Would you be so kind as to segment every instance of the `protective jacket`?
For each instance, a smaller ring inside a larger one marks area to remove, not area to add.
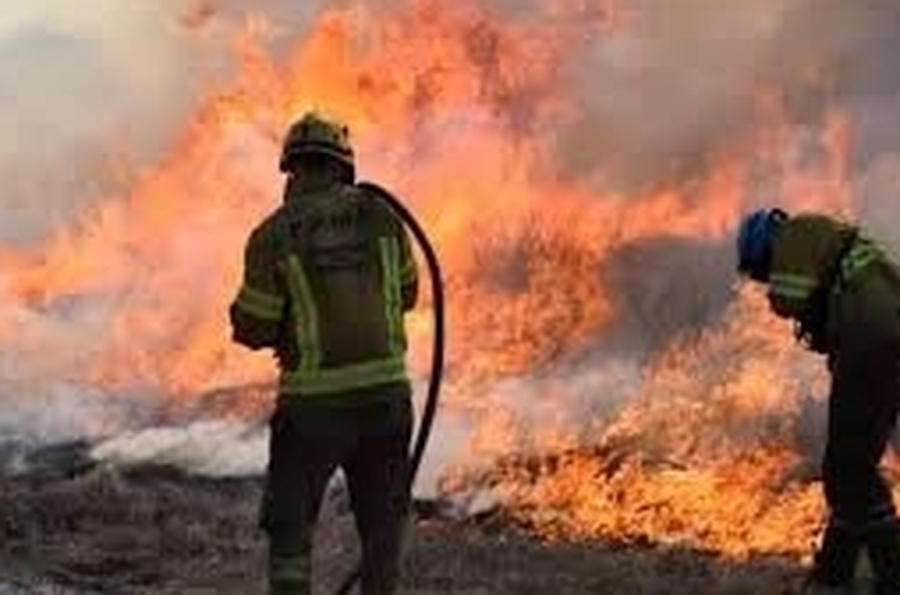
[[[415,306],[418,290],[418,274],[404,228],[385,204],[356,185],[331,181],[324,184],[309,184],[291,179],[287,185],[284,204],[253,231],[246,246],[243,284],[229,311],[235,340],[251,348],[275,347],[281,367],[280,388],[283,395],[323,395],[406,381],[404,312]]]
[[[825,216],[812,214],[794,216],[784,222],[773,241],[768,296],[773,311],[780,316],[793,319],[798,323],[798,334],[814,351],[831,354],[837,349],[842,322],[855,309],[863,296],[868,303],[874,300],[882,305],[877,308],[887,314],[900,304],[900,276],[880,248],[871,240],[861,235],[858,229]],[[894,316],[888,316],[882,321],[889,326],[894,324]]]

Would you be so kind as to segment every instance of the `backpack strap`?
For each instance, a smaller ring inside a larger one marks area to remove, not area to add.
[[[842,281],[842,263],[860,237],[858,229],[853,228],[843,240],[835,256],[823,275],[822,280],[810,296],[808,306],[795,325],[795,335],[799,341],[816,353],[827,353],[827,339],[826,335],[829,304],[832,294],[840,285]]]

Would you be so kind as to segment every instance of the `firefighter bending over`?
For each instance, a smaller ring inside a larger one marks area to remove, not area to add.
[[[362,590],[367,595],[395,593],[398,580],[401,537],[408,509],[409,448],[413,414],[405,361],[406,343],[403,315],[415,305],[418,288],[417,270],[403,225],[382,202],[355,183],[354,157],[346,127],[311,111],[288,130],[279,167],[287,175],[283,204],[253,231],[246,245],[243,283],[230,311],[234,340],[252,349],[274,348],[280,367],[280,391],[270,425],[269,464],[260,520],[268,538],[269,593],[274,594],[310,594],[312,533],[324,491],[337,466],[345,472],[363,552]]]
[[[822,469],[824,492],[830,515],[812,571],[811,583],[817,587],[848,587],[853,581],[855,568],[862,549],[867,548],[875,576],[875,594],[900,594],[900,529],[889,487],[877,469],[895,424],[900,396],[900,274],[876,243],[849,224],[822,215],[810,214],[790,216],[780,209],[758,211],[743,219],[738,238],[739,272],[768,286],[769,305],[777,315],[795,320],[798,337],[812,350],[826,355],[831,378],[827,443]]]

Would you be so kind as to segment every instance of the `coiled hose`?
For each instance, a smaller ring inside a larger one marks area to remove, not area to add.
[[[431,288],[433,315],[433,328],[431,370],[425,404],[411,454],[411,468],[408,488],[411,493],[415,479],[426,449],[437,410],[444,365],[444,339],[445,329],[443,280],[439,262],[435,251],[422,227],[412,213],[394,196],[378,185],[368,182],[361,182],[359,186],[384,201],[412,233],[425,258],[431,282]],[[360,579],[362,574],[362,566],[361,561],[341,584],[336,595],[347,595]]]

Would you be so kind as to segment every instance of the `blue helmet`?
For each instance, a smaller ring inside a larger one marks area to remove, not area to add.
[[[738,272],[748,276],[755,281],[767,282],[769,278],[769,271],[771,264],[772,244],[775,236],[782,222],[786,220],[788,216],[783,210],[775,208],[758,210],[745,217],[741,223],[738,233],[737,241],[738,263]]]

